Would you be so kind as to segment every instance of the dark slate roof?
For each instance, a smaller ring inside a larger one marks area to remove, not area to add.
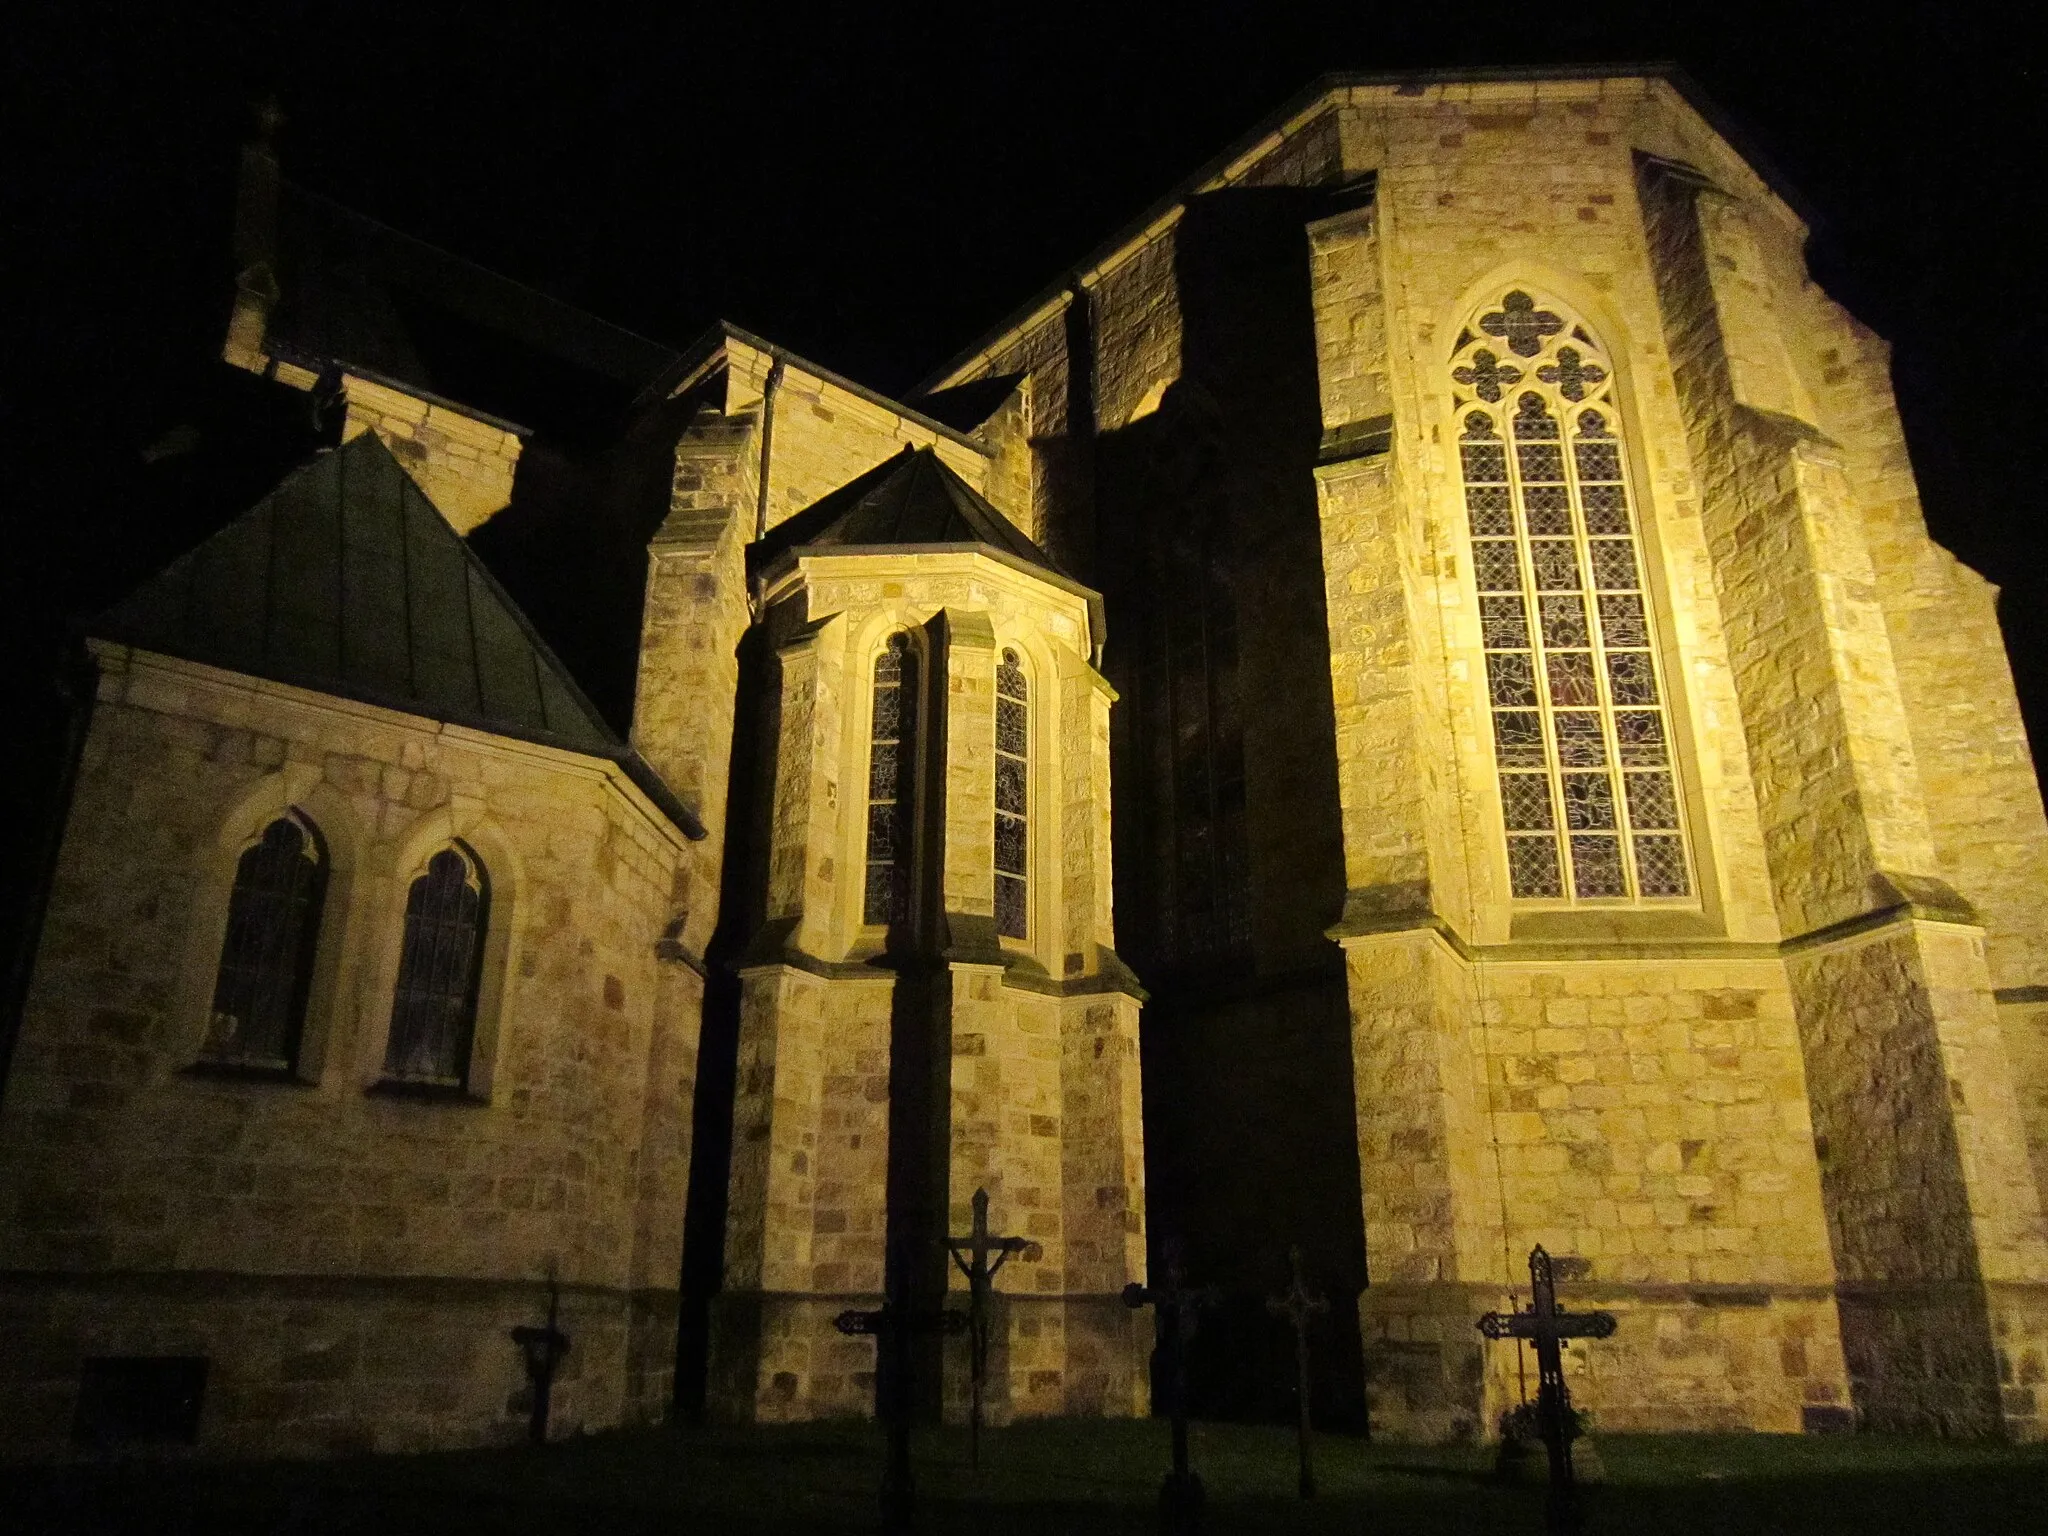
[[[614,761],[687,833],[703,835],[697,819],[605,721],[515,604],[372,432],[293,471],[255,506],[86,625],[89,634],[204,664]]]
[[[750,552],[751,563],[762,567],[792,548],[827,550],[834,548],[984,546],[1071,583],[1071,578],[978,492],[942,462],[931,448],[908,448],[773,528]]]

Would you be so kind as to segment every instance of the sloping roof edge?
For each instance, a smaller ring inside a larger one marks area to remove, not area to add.
[[[1037,314],[1070,296],[1080,274],[1103,264],[1259,144],[1339,90],[1363,87],[1451,85],[1519,81],[1574,81],[1600,79],[1652,79],[1666,82],[1810,228],[1819,222],[1814,209],[1748,135],[1679,65],[1668,61],[1603,64],[1479,67],[1383,72],[1334,71],[1323,74],[1291,96],[1065,269],[1064,273],[1008,312],[1002,320],[921,380],[910,392],[921,397],[958,381],[953,377]]]

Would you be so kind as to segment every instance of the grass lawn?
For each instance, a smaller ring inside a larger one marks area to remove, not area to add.
[[[562,1533],[566,1536],[763,1536],[872,1531],[883,1440],[871,1425],[849,1424],[643,1432],[596,1436],[533,1449],[227,1467],[182,1463],[0,1471],[0,1530],[13,1533],[329,1536],[405,1533]],[[2048,1447],[1858,1437],[1601,1437],[1608,1482],[1586,1492],[1587,1536],[1785,1533],[2048,1533]],[[1316,1444],[1321,1497],[1307,1504],[1294,1497],[1294,1436],[1283,1427],[1194,1426],[1194,1462],[1209,1491],[1209,1533],[1340,1532],[1391,1536],[1542,1531],[1541,1487],[1496,1487],[1484,1449],[1376,1446],[1329,1435]],[[1026,1424],[987,1435],[980,1474],[967,1472],[964,1430],[921,1430],[915,1442],[921,1532],[975,1536],[1150,1534],[1157,1483],[1169,1456],[1166,1424],[1063,1421]]]

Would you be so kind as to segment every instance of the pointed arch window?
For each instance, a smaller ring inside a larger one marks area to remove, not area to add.
[[[1462,474],[1478,597],[1512,896],[1521,901],[1610,902],[1691,897],[1694,883],[1676,783],[1665,691],[1647,602],[1610,369],[1588,329],[1563,312],[1515,289],[1463,331],[1452,373]]]
[[[386,1078],[401,1082],[453,1088],[465,1087],[474,1032],[489,895],[486,871],[472,850],[458,840],[435,854],[409,888],[400,961],[385,1063]]]
[[[915,753],[918,719],[918,653],[909,633],[893,634],[874,664],[873,675],[863,922],[874,925],[904,922],[909,916],[912,866]]]
[[[1028,937],[1028,684],[1015,649],[1004,649],[996,670],[995,795],[994,807],[995,907],[997,930],[1002,936],[1020,939]]]
[[[238,860],[202,1059],[209,1064],[288,1073],[296,1067],[329,868],[324,842],[314,824],[294,810],[270,823]]]

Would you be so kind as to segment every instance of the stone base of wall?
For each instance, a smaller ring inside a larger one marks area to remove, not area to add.
[[[530,1390],[511,1328],[545,1321],[548,1297],[543,1286],[482,1281],[250,1276],[218,1273],[70,1276],[0,1275],[0,1455],[48,1458],[86,1454],[71,1441],[83,1362],[95,1357],[202,1356],[209,1362],[196,1454],[223,1457],[303,1457],[458,1448],[518,1442],[527,1434]],[[573,1341],[553,1387],[550,1432],[556,1437],[665,1417],[674,1348],[675,1299],[583,1287],[564,1287],[559,1324]]]
[[[708,1404],[714,1415],[732,1422],[787,1422],[873,1415],[877,1345],[871,1338],[841,1336],[832,1321],[844,1309],[877,1307],[879,1297],[725,1293],[714,1299]],[[1133,1313],[1118,1296],[1013,1296],[999,1293],[994,1299],[984,1413],[988,1424],[1055,1415],[1134,1417],[1150,1412],[1151,1313]],[[966,1422],[970,1398],[968,1341],[961,1335],[948,1338],[944,1348],[943,1406],[948,1422]],[[957,1291],[947,1299],[949,1309],[966,1312],[967,1298]]]
[[[2027,1441],[2044,1437],[2042,1387],[2048,1364],[2048,1285],[1961,1282],[1845,1287],[1841,1303],[1842,1329],[1854,1398],[1861,1422],[1871,1429],[1952,1436],[1998,1436]]]
[[[1853,1427],[1833,1300],[1824,1292],[1782,1288],[1630,1286],[1560,1286],[1560,1304],[1573,1311],[1608,1310],[1618,1318],[1614,1337],[1568,1347],[1565,1374],[1576,1407],[1592,1414],[1601,1429],[1633,1433],[1728,1432],[1829,1432]],[[1359,1301],[1373,1435],[1416,1444],[1490,1439],[1503,1411],[1536,1392],[1534,1351],[1483,1339],[1476,1326],[1482,1313],[1510,1302],[1490,1286],[1448,1283],[1370,1288]]]

